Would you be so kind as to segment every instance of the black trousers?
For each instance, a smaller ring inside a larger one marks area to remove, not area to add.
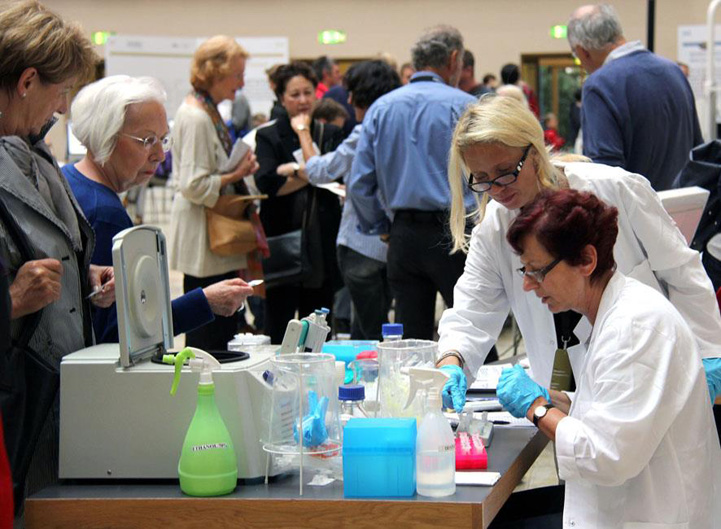
[[[227,351],[227,344],[239,330],[239,326],[243,323],[241,314],[237,313],[229,317],[215,315],[215,320],[186,334],[186,345],[209,351]],[[204,288],[222,280],[237,278],[239,274],[235,271],[224,274],[200,278],[184,274],[183,286],[185,294],[197,288]]]
[[[391,290],[396,301],[396,322],[404,324],[404,337],[434,340],[435,300],[439,291],[448,307],[453,306],[453,288],[464,270],[465,256],[461,251],[450,256],[451,238],[447,225],[448,213],[443,211],[433,212],[410,210],[397,210],[391,229],[388,256],[388,277]]]
[[[337,247],[338,264],[345,284],[349,290],[353,306],[351,333],[351,339],[372,340],[381,340],[382,325],[388,321],[388,313],[392,299],[388,283],[386,263],[365,256],[346,246],[341,245]]]

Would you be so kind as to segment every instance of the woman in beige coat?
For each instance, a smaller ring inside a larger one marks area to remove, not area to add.
[[[221,256],[211,253],[208,240],[205,208],[214,206],[220,195],[234,193],[234,185],[256,171],[258,167],[254,154],[250,152],[232,172],[221,173],[219,168],[226,163],[232,146],[227,128],[218,114],[217,104],[226,99],[233,99],[236,91],[244,85],[244,74],[247,52],[230,37],[216,36],[203,43],[195,52],[191,69],[191,84],[194,90],[186,98],[177,111],[173,131],[173,172],[175,180],[175,193],[171,215],[170,244],[170,267],[184,273],[184,292],[238,276],[238,271],[246,267],[246,255]],[[186,344],[208,350],[225,350],[227,343],[238,330],[238,314],[228,317],[216,317],[214,322],[186,335]]]

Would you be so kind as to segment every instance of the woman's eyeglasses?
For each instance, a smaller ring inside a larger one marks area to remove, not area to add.
[[[517,179],[521,171],[529,153],[532,145],[528,145],[525,150],[514,171],[501,175],[494,179],[481,181],[475,180],[473,174],[469,175],[468,185],[472,191],[479,193],[483,193],[491,189],[493,185],[501,187],[505,187],[514,183]]]
[[[144,138],[137,137],[126,133],[121,133],[121,134],[134,140],[142,144],[145,149],[150,150],[159,142],[164,153],[169,152],[172,146],[172,139],[170,135],[166,135],[161,138],[159,138],[154,134]]]
[[[540,269],[536,270],[527,270],[525,266],[522,267],[516,270],[523,277],[529,276],[528,277],[539,283],[543,282],[547,274],[559,263],[564,259],[560,258],[557,258],[548,265]]]

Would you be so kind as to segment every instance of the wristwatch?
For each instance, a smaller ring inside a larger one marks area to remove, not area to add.
[[[308,128],[305,124],[301,124],[296,127],[297,132],[298,131],[302,131],[308,129]]]
[[[293,170],[293,175],[294,177],[298,177],[298,173],[300,169],[300,165],[298,163],[294,163],[292,164]]]
[[[539,420],[545,417],[549,409],[556,407],[550,403],[548,404],[540,405],[535,408],[533,412],[533,424],[538,427]]]

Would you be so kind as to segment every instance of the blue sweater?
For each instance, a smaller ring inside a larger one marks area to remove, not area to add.
[[[116,193],[109,188],[84,176],[72,165],[65,165],[62,170],[81,208],[96,234],[96,244],[91,263],[103,266],[112,266],[112,238],[123,230],[134,226]],[[190,331],[213,320],[214,316],[202,289],[198,288],[172,301],[173,331],[175,335]],[[97,343],[115,343],[119,342],[116,304],[106,309],[93,307],[92,320]]]
[[[608,62],[590,76],[584,84],[582,102],[583,153],[595,162],[621,167],[647,177],[656,191],[672,188],[673,180],[689,159],[690,150],[702,142],[702,138],[692,91],[685,77],[677,65],[646,50],[640,50]]]

